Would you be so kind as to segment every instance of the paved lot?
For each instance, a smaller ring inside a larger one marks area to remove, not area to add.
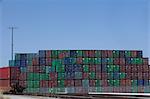
[[[60,99],[58,98],[53,98],[47,97],[33,96],[28,96],[14,95],[3,95],[4,99]],[[0,97],[0,99],[1,99],[1,98]]]
[[[4,98],[0,98],[1,99],[61,99],[59,98],[53,98],[47,97],[33,96],[29,96],[15,95],[3,95]],[[85,98],[81,97],[83,98],[81,99],[150,99],[150,97],[137,97],[127,96],[119,97],[121,96],[117,97],[118,96],[114,97],[93,97]],[[75,97],[77,98],[73,97],[75,98],[69,98],[72,99],[80,99],[82,98],[77,97],[79,98]],[[63,99],[65,99],[64,97]]]

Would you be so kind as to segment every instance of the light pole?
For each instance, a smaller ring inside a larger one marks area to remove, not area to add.
[[[14,47],[14,43],[13,39],[15,38],[13,38],[14,34],[13,36],[14,30],[15,29],[17,29],[17,27],[12,27],[14,26],[8,28],[11,29],[11,57],[13,61],[13,55]]]

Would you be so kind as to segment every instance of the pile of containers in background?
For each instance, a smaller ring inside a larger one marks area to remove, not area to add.
[[[150,92],[150,70],[148,62],[148,58],[143,58],[142,51],[134,50],[40,50],[38,54],[16,54],[15,59],[10,61],[10,67],[19,67],[20,70],[19,83],[21,86],[26,87],[25,93],[47,94],[52,93],[56,94],[63,93],[71,94],[95,92],[112,92],[131,93],[135,92],[142,93]]]

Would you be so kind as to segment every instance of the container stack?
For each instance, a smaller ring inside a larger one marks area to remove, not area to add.
[[[111,92],[126,93],[145,93],[150,92],[150,70],[148,62],[148,58],[143,57],[142,51],[134,50],[40,50],[38,54],[16,54],[15,60],[10,60],[10,66],[18,66],[20,70],[19,83],[22,86],[26,87],[25,93],[48,94],[53,94],[51,93],[57,94],[61,93],[68,94],[76,94],[80,93],[85,94],[91,92],[108,92],[113,93]]]
[[[13,86],[19,82],[19,79],[20,71],[18,67],[3,67],[1,68],[0,69],[0,92],[5,92],[10,90],[12,86]]]
[[[20,72],[18,78],[17,78],[19,82],[18,83],[19,85],[26,88],[27,86],[27,81],[28,83],[27,76],[30,71],[29,68],[29,67],[33,66],[32,62],[33,64],[33,59],[34,57],[38,57],[37,54],[33,53],[18,53],[16,54],[15,55],[15,60],[10,60],[9,62],[9,66],[12,68],[17,67],[18,68]],[[14,75],[9,75],[12,76]]]

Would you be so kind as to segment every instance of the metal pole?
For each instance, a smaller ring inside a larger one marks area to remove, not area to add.
[[[13,57],[14,51],[13,53],[14,49],[14,29],[18,29],[15,27],[9,27],[10,30],[11,28],[11,57],[13,61]]]

